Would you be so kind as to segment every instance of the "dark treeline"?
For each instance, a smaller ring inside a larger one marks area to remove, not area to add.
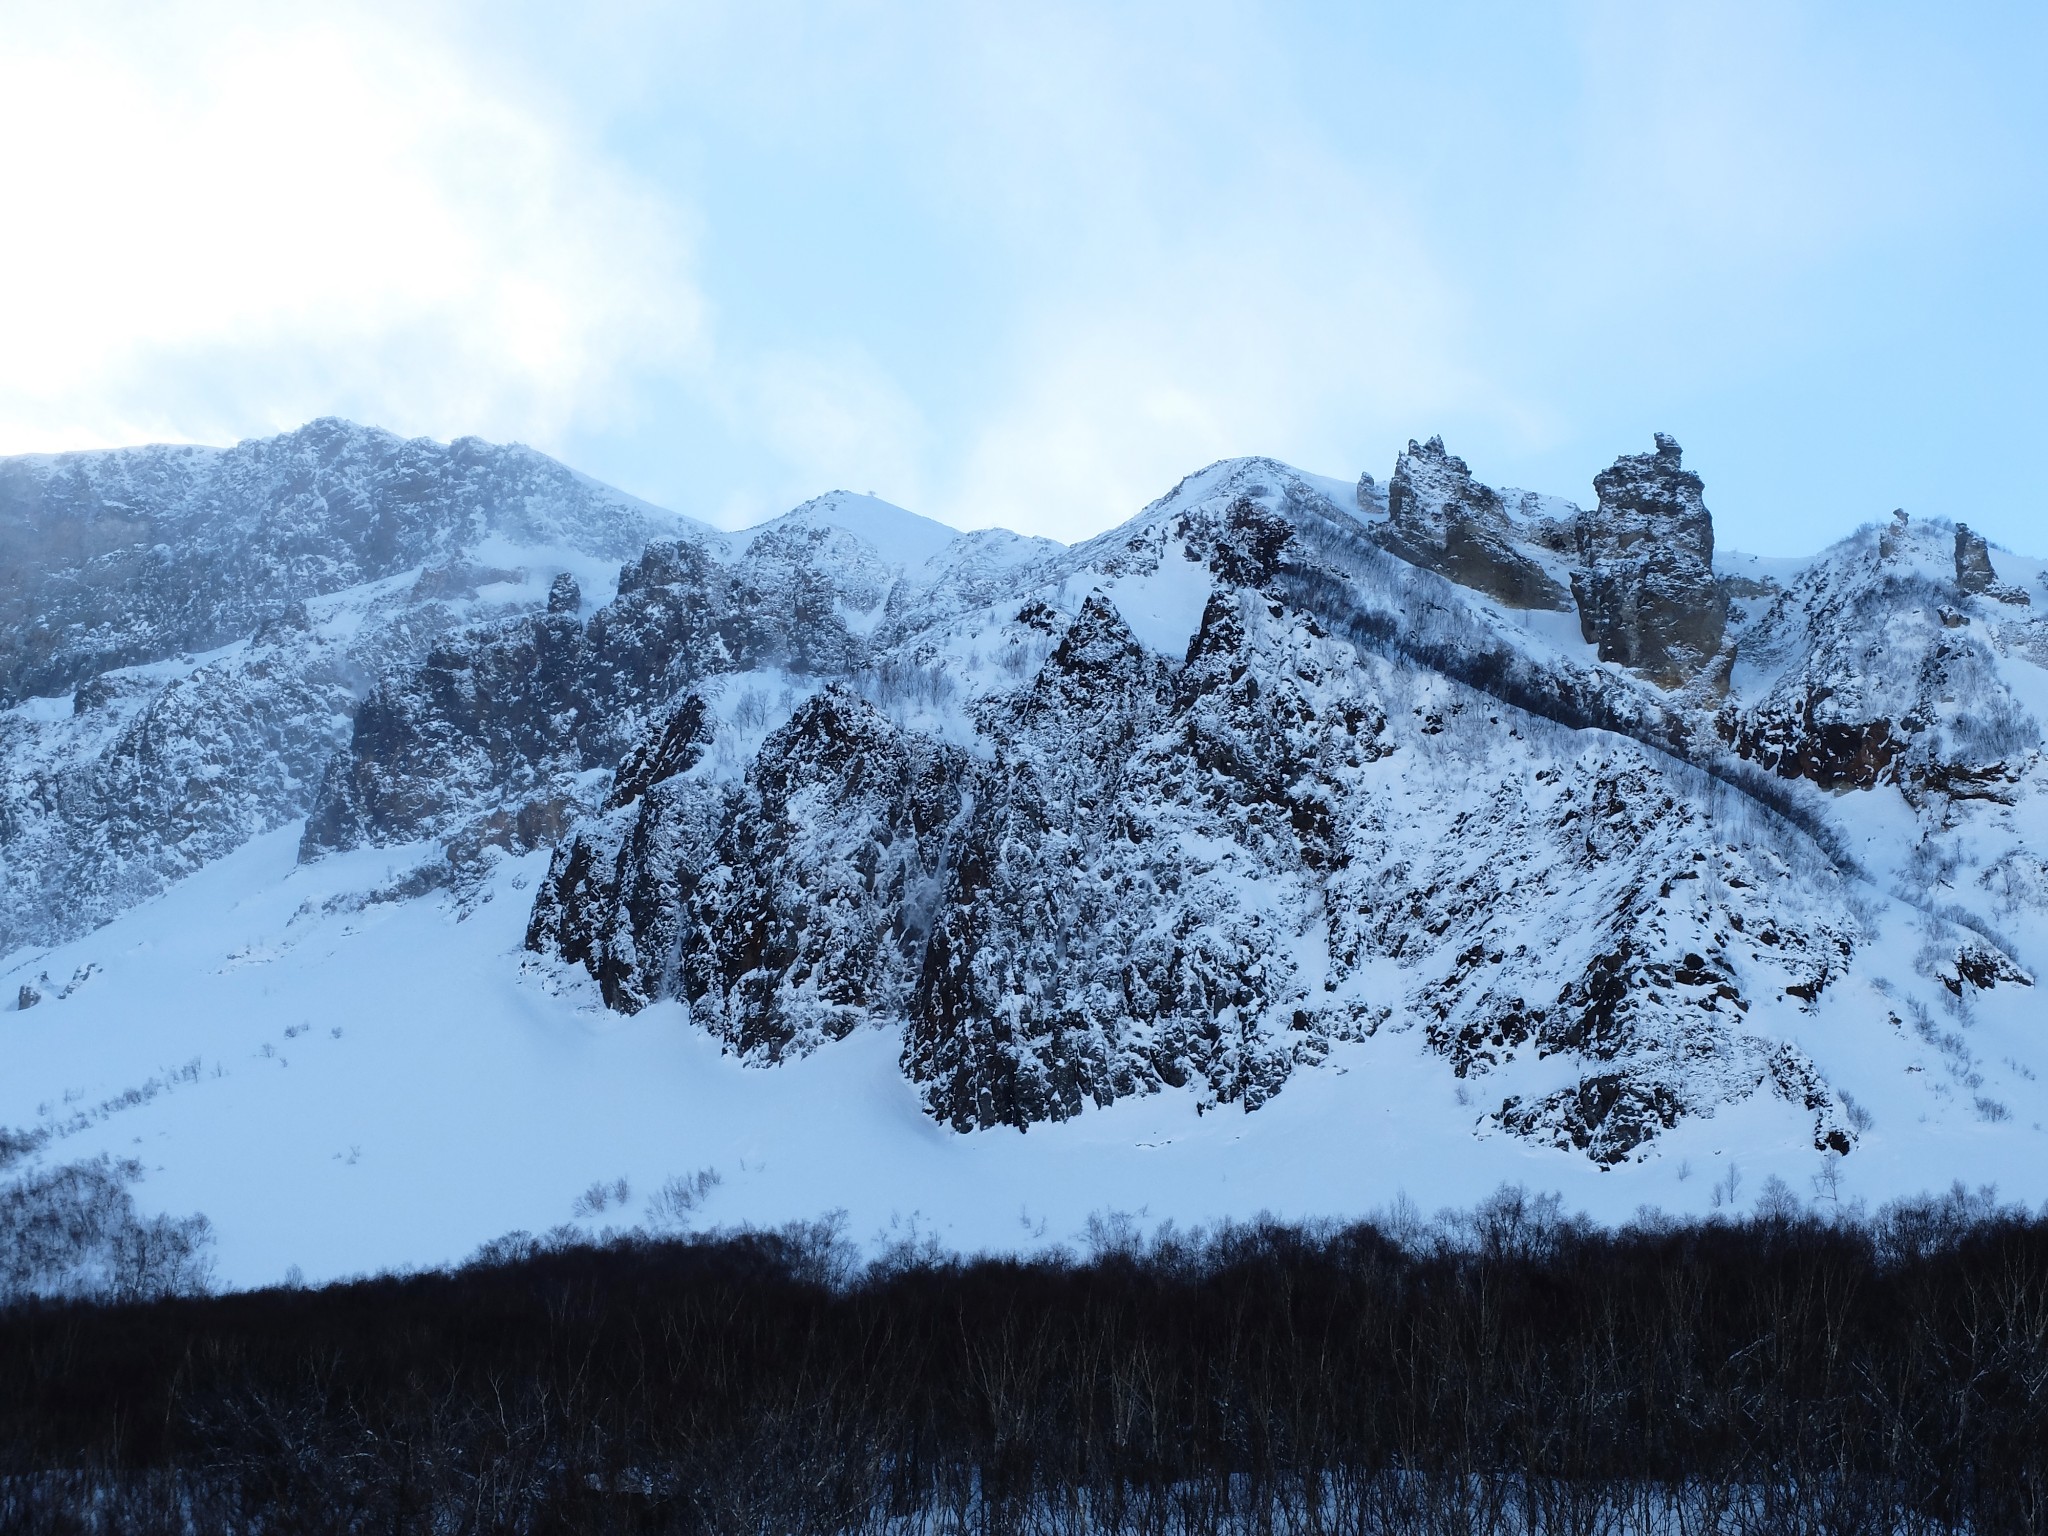
[[[924,1250],[860,1264],[831,1227],[563,1248],[509,1240],[460,1270],[299,1289],[114,1304],[42,1300],[0,1312],[0,1527],[10,1531],[403,1532],[1338,1532],[2048,1531],[2048,1221],[1960,1195],[1859,1218],[1818,1216],[1782,1197],[1742,1220],[1642,1220],[1617,1230],[1560,1218],[1554,1203],[1507,1191],[1467,1216],[1310,1229],[1257,1223],[1189,1237],[1100,1230],[1085,1255],[957,1260]]]

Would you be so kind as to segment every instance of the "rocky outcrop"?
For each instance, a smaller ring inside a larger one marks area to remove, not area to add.
[[[1030,686],[984,710],[979,728],[1003,750],[973,778],[973,812],[956,848],[905,1036],[904,1063],[931,1113],[961,1129],[1067,1118],[1087,1106],[1168,1087],[1193,1090],[1206,1103],[1263,1104],[1296,1069],[1376,1019],[1371,1006],[1318,991],[1313,968],[1290,953],[1321,912],[1320,882],[1347,857],[1340,786],[1382,756],[1385,723],[1325,635],[1251,591],[1220,589],[1211,599],[1184,665],[1170,669],[1144,652],[1112,605],[1091,598]]]
[[[1785,708],[1769,707],[1746,711],[1724,710],[1716,717],[1717,730],[1738,755],[1788,779],[1805,779],[1825,790],[1866,790],[1897,779],[1899,764],[1911,744],[1890,719],[1844,721],[1828,718],[1826,711],[1831,696],[1823,686]]]
[[[1997,576],[1990,560],[1987,541],[1964,525],[1958,525],[1955,532],[1954,564],[1957,586],[1966,593],[1977,594],[1987,593],[1998,585]]]
[[[1654,453],[1622,457],[1595,478],[1598,505],[1580,515],[1574,531],[1581,568],[1571,579],[1584,636],[1604,660],[1620,662],[1667,689],[1679,687],[1701,674],[1720,652],[1727,619],[1727,598],[1715,582],[1713,529],[1699,476],[1682,468],[1681,447],[1670,436],[1659,433]]]
[[[0,718],[0,955],[26,942],[81,932],[304,811],[328,759],[347,738],[353,701],[348,647],[298,630],[167,679],[105,673],[80,687],[65,718]]]
[[[1375,477],[1369,472],[1362,472],[1354,489],[1354,501],[1359,511],[1369,514],[1384,514],[1387,510],[1387,491],[1375,481]]]
[[[1501,494],[1475,480],[1463,460],[1449,454],[1439,436],[1421,445],[1411,440],[1399,458],[1386,492],[1387,519],[1373,528],[1373,537],[1387,550],[1516,609],[1569,609],[1570,596],[1521,543],[1522,534],[1511,521]]]
[[[947,839],[960,812],[967,764],[959,750],[898,729],[864,699],[830,684],[765,740],[741,787],[729,796],[688,777],[707,739],[702,702],[693,696],[634,753],[607,816],[584,826],[555,853],[528,926],[527,947],[584,965],[598,982],[609,1005],[630,1012],[663,995],[687,999],[695,1017],[740,1052],[772,1060],[837,1039],[861,1024],[903,1017],[921,962]]]
[[[2000,581],[1991,562],[1987,540],[1964,525],[1958,525],[1955,534],[1954,564],[1956,584],[1964,594],[1988,596],[1998,601],[2018,606],[2030,606],[2031,599],[2027,591]]]
[[[1982,575],[1971,536],[1941,521],[1914,521],[1897,512],[1888,524],[1848,539],[1803,569],[1745,624],[1739,648],[1759,680],[1747,700],[1720,708],[1714,730],[1736,753],[1780,775],[1838,791],[1895,786],[1910,799],[2009,799],[2023,763],[2039,744],[2039,728],[2003,680],[1994,646],[2011,632],[2009,621],[1986,622],[1996,593],[1961,591],[1951,572]]]
[[[978,730],[1004,749],[973,777],[972,811],[947,870],[905,1033],[904,1064],[932,1113],[962,1129],[1064,1118],[1160,1081],[1153,1063],[1134,1050],[1128,1021],[1131,971],[1147,969],[1142,953],[1112,960],[1139,914],[1132,883],[1115,875],[1121,785],[1133,752],[1155,729],[1169,696],[1170,669],[1141,646],[1113,605],[1090,597],[1028,687],[983,709]]]
[[[713,735],[704,699],[692,692],[634,748],[616,776],[603,814],[582,823],[555,850],[529,919],[526,947],[583,966],[596,981],[607,1006],[629,1014],[664,996],[680,996],[677,969],[699,877],[712,866],[723,801],[717,787],[685,777],[700,763]]]
[[[737,799],[727,808],[711,856],[711,873],[695,887],[680,965],[680,985],[695,1017],[739,1050],[771,1061],[841,1037],[862,1024],[900,1019],[907,1014],[944,865],[946,844],[961,810],[966,763],[960,750],[896,727],[863,698],[828,685],[765,742]]]
[[[1370,525],[1370,538],[1391,553],[1516,610],[1578,610],[1584,636],[1604,661],[1621,662],[1666,689],[1679,688],[1708,669],[1721,651],[1728,613],[1728,599],[1713,572],[1713,532],[1699,477],[1683,469],[1678,444],[1660,433],[1653,454],[1623,457],[1596,478],[1597,507],[1584,511],[1521,493],[1506,495],[1476,480],[1464,461],[1448,453],[1440,438],[1408,443],[1385,490],[1385,518]],[[1360,507],[1369,510],[1368,478],[1360,482]]]
[[[1665,757],[1639,748],[1579,752],[1573,731],[1525,722],[1508,736],[1459,690],[1396,717],[1382,703],[1400,669],[1371,663],[1261,583],[1293,552],[1270,502],[1236,491],[1172,521],[1216,580],[1197,632],[1180,660],[1151,651],[1102,592],[1067,618],[1037,599],[1016,611],[1018,630],[1059,636],[1029,680],[973,709],[971,750],[942,746],[839,687],[819,693],[765,743],[740,790],[716,804],[691,765],[631,800],[648,762],[696,763],[662,744],[694,733],[690,714],[648,736],[619,775],[625,806],[590,821],[554,859],[528,942],[586,967],[616,1007],[672,995],[747,1060],[774,1062],[869,1023],[902,1023],[902,1067],[931,1115],[961,1130],[1063,1119],[1137,1093],[1189,1091],[1205,1106],[1259,1107],[1346,1039],[1415,1025],[1457,1075],[1494,1091],[1488,1125],[1609,1164],[1639,1157],[1680,1120],[1762,1092],[1797,1104],[1825,1150],[1852,1147],[1855,1134],[1812,1065],[1754,1027],[1761,1011],[1808,1008],[1844,973],[1857,933],[1829,919],[1838,897],[1810,900],[1783,858],[1734,853]],[[1580,919],[1559,926],[1561,888]]]
[[[466,439],[445,445],[322,420],[287,435],[223,449],[163,447],[0,460],[0,950],[74,936],[256,836],[308,813],[363,694],[391,672],[410,668],[481,620],[538,608],[548,568],[571,555],[622,558],[685,521],[606,489],[529,450]],[[17,698],[70,691],[63,716],[38,700]],[[538,571],[507,563],[522,545],[533,550]],[[474,558],[483,540],[493,544],[492,564]]]
[[[362,703],[348,750],[331,762],[306,826],[303,857],[359,845],[448,836],[456,826],[514,796],[536,806],[578,803],[583,792],[572,781],[592,768],[613,768],[681,693],[708,677],[761,666],[848,673],[864,655],[863,642],[847,628],[829,554],[819,540],[796,530],[788,539],[761,539],[742,561],[727,565],[697,540],[656,540],[621,570],[615,598],[584,621],[573,579],[557,579],[544,612],[480,630],[435,649],[418,668],[390,677]],[[515,821],[503,829],[517,849],[529,846]]]
[[[357,711],[348,748],[329,763],[302,837],[302,856],[379,842],[397,842],[448,833],[463,816],[488,804],[543,805],[551,778],[581,769],[583,756],[578,727],[589,721],[594,668],[581,626],[568,614],[551,613],[436,648],[419,667],[379,686]]]

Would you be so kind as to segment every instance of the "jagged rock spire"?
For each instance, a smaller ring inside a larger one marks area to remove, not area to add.
[[[1527,552],[1517,547],[1516,533],[1498,492],[1474,479],[1465,461],[1448,453],[1440,436],[1432,436],[1424,445],[1411,442],[1399,458],[1387,490],[1388,521],[1375,530],[1376,540],[1393,553],[1518,609],[1569,609],[1568,593]]]
[[[1670,435],[1659,432],[1651,454],[1622,456],[1594,478],[1598,505],[1580,515],[1575,529],[1581,569],[1572,580],[1585,640],[1598,646],[1601,658],[1631,666],[1666,688],[1681,686],[1699,674],[1720,651],[1727,618],[1727,600],[1713,578],[1713,527],[1699,475],[1683,468],[1681,447]]]

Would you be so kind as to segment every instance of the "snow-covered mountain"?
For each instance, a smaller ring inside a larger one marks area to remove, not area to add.
[[[2035,977],[2048,953],[2048,828],[2040,789],[2048,646],[2043,569],[1943,520],[1896,515],[1803,562],[1717,551],[1704,488],[1668,437],[1597,476],[1592,505],[1484,485],[1434,438],[1354,486],[1255,458],[1210,465],[1113,532],[1071,549],[994,530],[963,534],[870,498],[835,492],[748,532],[724,535],[610,493],[525,450],[405,442],[327,421],[234,451],[150,450],[0,463],[0,534],[21,552],[0,652],[21,699],[0,718],[0,915],[15,1064],[0,1121],[47,1132],[42,1157],[157,1135],[169,1183],[223,1226],[259,1219],[217,1146],[355,1170],[361,1146],[468,1169],[388,1241],[253,1237],[243,1272],[441,1257],[493,1230],[556,1220],[613,1149],[640,1182],[712,1165],[736,1183],[724,1215],[921,1214],[958,1242],[1112,1203],[1173,1215],[1354,1210],[1403,1190],[1466,1198],[1510,1176],[1568,1188],[1601,1209],[1737,1198],[1742,1168],[1880,1196],[1964,1178],[2044,1195]],[[400,1199],[388,1182],[307,1170],[327,1200]],[[327,1056],[335,1078],[317,1097],[269,1064]]]
[[[540,608],[553,576],[568,570],[607,584],[620,561],[659,535],[710,530],[601,486],[530,450],[464,439],[446,446],[322,419],[288,435],[223,449],[163,447],[0,460],[0,703],[0,818],[0,952],[78,934],[264,831],[306,814],[326,763],[347,742],[358,699],[380,676],[420,661],[437,641],[487,616]]]

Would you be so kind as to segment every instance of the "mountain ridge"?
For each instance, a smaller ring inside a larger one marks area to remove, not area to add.
[[[1715,548],[1706,490],[1664,436],[1597,477],[1592,505],[1486,486],[1437,439],[1408,445],[1387,480],[1331,481],[1261,457],[1206,465],[1119,527],[1071,548],[991,529],[964,533],[837,492],[738,537],[679,522],[611,559],[621,525],[609,502],[563,504],[584,548],[514,544],[492,512],[412,567],[284,607],[214,655],[105,668],[77,685],[68,713],[31,700],[0,714],[0,851],[14,931],[92,955],[90,929],[256,838],[296,827],[300,881],[377,878],[286,925],[337,923],[356,910],[498,923],[525,958],[490,961],[521,994],[688,1030],[741,1062],[786,1073],[876,1036],[923,1123],[977,1136],[1053,1128],[1147,1101],[1263,1118],[1366,1057],[1448,1085],[1475,1157],[1558,1155],[1595,1170],[1652,1170],[1723,1126],[1782,1124],[1812,1160],[1856,1166],[1988,1138],[2022,1156],[2042,1112],[2030,996],[2048,952],[2042,729],[2048,710],[2044,567],[1941,519],[1893,516],[1800,561],[1764,561]],[[5,977],[51,1017],[80,1004],[18,947]]]

